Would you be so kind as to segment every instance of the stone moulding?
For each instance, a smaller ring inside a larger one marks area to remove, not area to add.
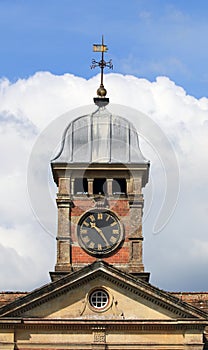
[[[126,330],[138,331],[142,332],[154,330],[167,330],[184,331],[192,329],[202,331],[206,324],[206,320],[200,320],[196,321],[196,319],[167,320],[149,320],[151,319],[143,320],[111,320],[105,319],[105,321],[101,320],[65,319],[66,320],[35,318],[28,318],[14,319],[2,318],[0,321],[0,328],[15,329],[13,328],[24,329],[48,329],[65,330],[69,331],[73,330],[85,330],[92,331],[96,329],[105,329],[107,333],[107,331],[117,330],[121,331]]]
[[[207,319],[207,313],[196,308],[184,302],[168,293],[161,290],[140,279],[137,279],[128,274],[122,272],[101,260],[100,260],[87,266],[81,270],[73,273],[34,291],[14,301],[0,309],[0,321],[2,317],[16,317],[33,308],[47,302],[72,290],[79,288],[93,280],[100,278],[120,287],[124,290],[132,293],[140,297],[144,300],[149,300],[152,304],[161,306],[162,308],[173,312],[176,316],[176,318],[188,318]]]

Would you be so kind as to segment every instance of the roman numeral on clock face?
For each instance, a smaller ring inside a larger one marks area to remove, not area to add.
[[[87,246],[91,249],[93,249],[95,247],[95,243],[93,242],[89,242],[91,243]]]
[[[97,219],[100,220],[104,219],[103,218],[103,214],[102,213],[98,213],[97,215]]]
[[[106,221],[107,222],[110,218],[111,216],[108,214],[107,214],[105,222]]]
[[[83,229],[82,227],[81,232],[81,234],[86,234],[88,232],[87,229]]]
[[[89,223],[85,221],[84,220],[83,225],[86,225],[84,226],[89,227]]]
[[[94,215],[90,215],[89,217],[92,222],[96,221],[95,220],[95,219]]]
[[[87,236],[83,237],[82,239],[84,243],[88,243],[90,240],[91,239]]]
[[[119,234],[119,230],[115,229],[111,232],[113,232],[113,234]]]
[[[115,244],[117,240],[114,236],[111,236],[110,241],[112,244]]]
[[[112,227],[118,224],[117,223],[115,220],[113,223],[112,222],[110,226]]]

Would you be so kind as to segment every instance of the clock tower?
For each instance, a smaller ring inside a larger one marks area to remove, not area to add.
[[[102,57],[100,62],[93,61],[93,66],[101,66],[101,83],[94,101],[93,111],[80,116],[68,124],[63,134],[62,144],[59,152],[51,163],[53,176],[58,188],[57,198],[58,216],[57,249],[57,259],[54,271],[50,273],[52,282],[23,295],[19,298],[12,293],[1,293],[0,316],[0,349],[11,350],[41,349],[72,350],[143,349],[162,350],[203,350],[207,349],[207,330],[206,293],[174,293],[166,292],[149,283],[149,273],[144,271],[142,247],[143,243],[142,224],[143,200],[142,189],[148,181],[149,164],[140,151],[137,131],[128,118],[128,111],[122,116],[118,113],[112,112],[113,108],[109,103],[103,83],[103,70],[110,62],[106,63],[103,56],[107,46],[103,44],[94,46],[96,51],[101,51]]]
[[[94,99],[95,107],[93,112],[79,117],[72,121],[66,128],[63,134],[62,145],[60,151],[51,163],[53,176],[58,188],[57,198],[58,216],[57,249],[57,259],[54,272],[50,273],[52,280],[56,280],[71,272],[77,271],[97,260],[103,260],[122,271],[144,279],[148,281],[150,274],[144,271],[143,258],[142,216],[144,203],[142,189],[148,181],[149,169],[149,162],[145,159],[140,150],[137,131],[128,118],[128,114],[124,117],[111,113],[108,108],[109,100],[106,96],[107,92],[103,84],[103,70],[106,66],[111,67],[111,61],[105,63],[104,54],[107,48],[102,41],[102,45],[94,45],[94,51],[102,52],[102,59],[97,63],[94,59],[92,67],[101,66],[101,84]]]

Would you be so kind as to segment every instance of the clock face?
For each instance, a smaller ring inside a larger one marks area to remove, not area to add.
[[[105,210],[107,211],[91,211],[86,213],[80,220],[78,224],[78,239],[81,246],[85,250],[92,255],[99,256],[106,255],[110,253],[116,249],[121,243],[123,239],[123,231],[118,219],[111,211]]]

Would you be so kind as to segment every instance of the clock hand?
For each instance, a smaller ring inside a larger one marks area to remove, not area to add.
[[[91,228],[94,228],[100,235],[104,241],[107,245],[108,247],[109,245],[109,244],[106,238],[101,229],[96,226],[95,223],[90,222]]]

